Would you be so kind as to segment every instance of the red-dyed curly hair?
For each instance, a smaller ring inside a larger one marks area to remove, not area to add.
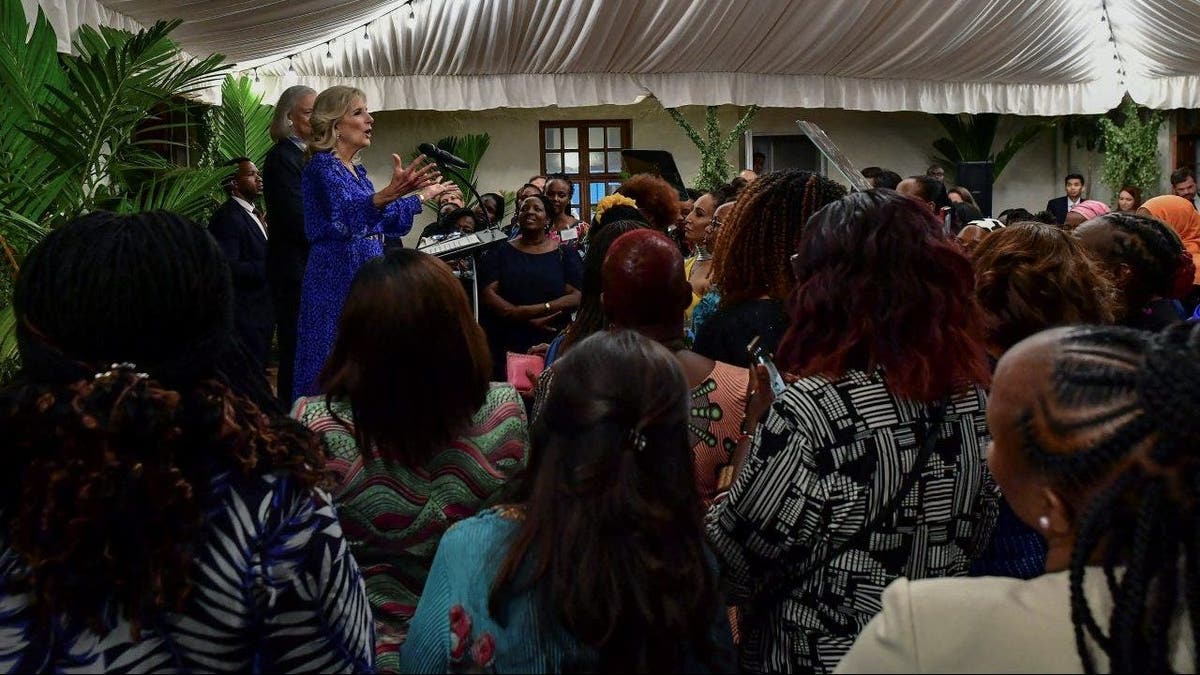
[[[889,389],[900,398],[930,402],[940,400],[968,385],[989,383],[990,371],[984,345],[984,317],[974,296],[974,275],[970,261],[948,237],[923,203],[890,190],[878,189],[852,194],[825,207],[810,219],[802,236],[794,265],[797,283],[789,302],[791,324],[777,351],[781,367],[800,376],[823,375],[834,379],[853,369],[869,371],[883,367]]]
[[[663,231],[675,223],[679,216],[680,206],[679,194],[670,184],[660,177],[650,174],[639,174],[633,176],[621,184],[616,192],[634,200],[638,208],[653,227]]]

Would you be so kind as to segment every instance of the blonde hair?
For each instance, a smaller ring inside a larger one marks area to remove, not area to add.
[[[334,149],[336,141],[335,124],[350,111],[355,97],[366,100],[365,94],[360,90],[351,86],[335,85],[319,93],[315,101],[310,123],[312,128],[312,137],[308,143],[307,150],[309,155]]]

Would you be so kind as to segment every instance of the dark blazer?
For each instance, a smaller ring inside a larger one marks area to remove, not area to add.
[[[215,211],[209,225],[209,231],[221,247],[231,267],[235,296],[234,320],[237,332],[248,350],[258,361],[260,365],[265,365],[270,347],[275,322],[267,276],[267,240],[259,226],[245,208],[231,197]]]
[[[294,285],[297,296],[302,282],[309,249],[309,245],[305,232],[300,182],[304,160],[303,153],[290,139],[286,138],[279,141],[268,151],[263,166],[264,201],[271,228],[268,258],[268,272],[272,285],[283,287]]]
[[[1056,223],[1060,224],[1064,224],[1066,215],[1068,211],[1068,199],[1066,195],[1049,200],[1046,206],[1046,210],[1054,216]]]

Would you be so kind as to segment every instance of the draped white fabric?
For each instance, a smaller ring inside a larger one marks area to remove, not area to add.
[[[294,82],[320,88],[337,82],[357,85],[367,93],[372,108],[449,110],[629,103],[652,94],[666,106],[731,103],[789,107],[946,112],[998,112],[1037,115],[1101,112],[1117,105],[1126,89],[1139,101],[1157,107],[1200,107],[1200,3],[1195,0],[1106,0],[1116,41],[1112,43],[1101,0],[414,0],[410,3],[375,0],[40,0],[57,27],[97,21],[149,23],[168,16],[185,19],[175,35],[191,54],[223,53],[242,70],[255,70],[269,99]]]

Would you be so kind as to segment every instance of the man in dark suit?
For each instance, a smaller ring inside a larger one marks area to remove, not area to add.
[[[305,141],[311,134],[310,120],[316,96],[316,91],[303,85],[295,85],[285,90],[280,97],[270,129],[275,145],[268,151],[264,163],[264,197],[271,224],[271,235],[268,242],[267,272],[277,325],[279,364],[277,387],[279,399],[285,408],[290,408],[302,283],[309,251],[309,243],[306,236],[301,191],[301,174],[304,163]]]
[[[1064,224],[1067,212],[1085,198],[1083,194],[1085,185],[1084,177],[1076,172],[1066,175],[1065,182],[1066,195],[1049,200],[1046,207],[1046,211],[1050,212],[1054,217],[1056,223],[1060,225]]]
[[[222,248],[231,267],[235,296],[234,318],[236,331],[248,353],[257,363],[260,368],[265,368],[275,324],[267,278],[266,265],[268,235],[264,215],[255,204],[262,191],[262,183],[258,169],[250,159],[242,157],[228,162],[237,169],[223,184],[229,198],[213,215],[209,225],[209,231]]]

